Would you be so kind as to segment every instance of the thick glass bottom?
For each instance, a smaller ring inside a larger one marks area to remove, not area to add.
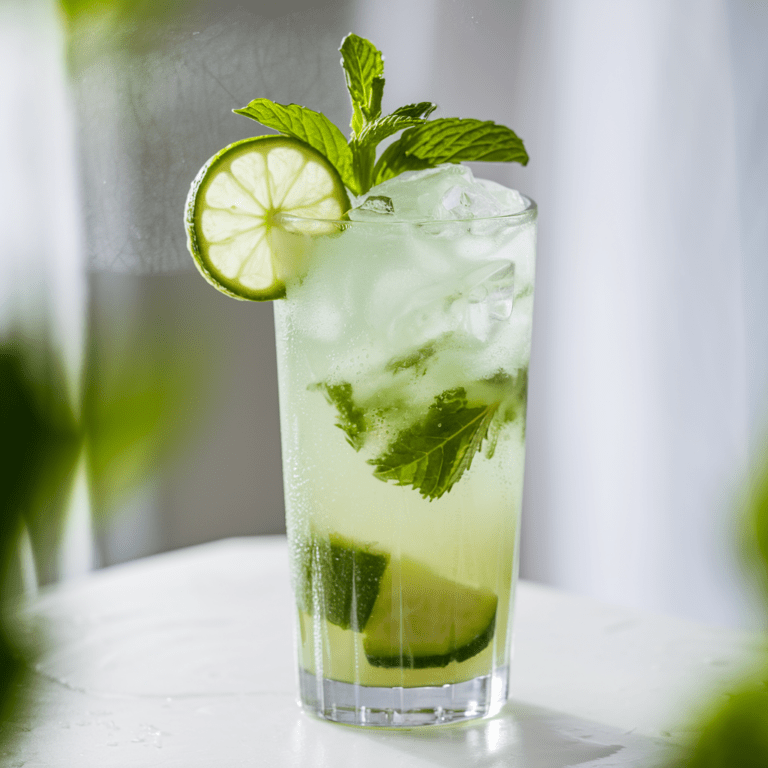
[[[394,728],[409,728],[422,726],[447,724],[495,715],[506,702],[508,693],[508,666],[496,668],[493,673],[467,681],[439,686],[406,688],[402,687],[373,687],[319,678],[303,669],[299,670],[300,702],[308,712],[326,720],[352,725]]]

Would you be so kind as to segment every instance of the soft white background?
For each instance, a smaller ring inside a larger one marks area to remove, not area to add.
[[[751,626],[755,621],[739,570],[735,540],[736,494],[763,434],[768,396],[768,52],[768,3],[737,0],[522,0],[290,3],[290,16],[254,2],[184,17],[150,50],[98,52],[84,58],[69,84],[62,60],[63,36],[50,2],[0,2],[0,137],[4,151],[0,206],[4,246],[0,258],[0,332],[14,318],[36,327],[40,301],[68,359],[75,388],[85,319],[140,336],[160,317],[164,334],[198,335],[216,364],[218,388],[178,464],[142,487],[92,546],[76,547],[88,534],[82,495],[76,501],[64,574],[206,539],[280,529],[282,510],[270,310],[232,303],[188,272],[180,213],[188,183],[201,163],[223,145],[254,131],[227,111],[259,95],[324,109],[342,125],[348,115],[334,46],[350,28],[370,38],[387,54],[386,108],[427,98],[438,102],[442,113],[506,122],[523,136],[533,160],[527,168],[490,167],[487,173],[532,195],[540,205],[540,245],[529,417],[523,556],[524,576],[618,603],[718,623]]]

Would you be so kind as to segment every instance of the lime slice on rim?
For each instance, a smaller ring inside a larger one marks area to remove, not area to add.
[[[203,166],[193,182],[188,195],[185,216],[189,250],[200,272],[218,290],[237,299],[260,301],[278,299],[285,295],[285,282],[300,272],[299,262],[284,238],[279,216],[284,214],[309,219],[338,220],[349,208],[349,199],[337,171],[321,154],[299,140],[280,136],[259,136],[234,143],[220,151]],[[317,234],[324,230],[313,227],[308,231]]]

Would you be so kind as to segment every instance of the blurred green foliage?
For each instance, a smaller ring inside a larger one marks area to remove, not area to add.
[[[98,521],[109,516],[124,497],[145,480],[150,469],[156,469],[172,457],[190,422],[187,418],[199,391],[206,389],[201,372],[204,364],[194,353],[191,341],[187,347],[178,339],[174,347],[160,336],[149,338],[136,337],[116,350],[110,348],[108,339],[90,342],[85,360],[80,419],[87,465],[93,515]]]
[[[86,17],[110,17],[117,22],[134,21],[160,21],[169,16],[177,13],[192,4],[192,0],[59,0],[60,6],[66,18],[70,23]]]
[[[758,468],[753,474],[748,485],[744,506],[746,512],[741,547],[751,574],[757,583],[762,595],[766,623],[768,627],[768,447],[766,447],[758,464]]]
[[[173,25],[179,22],[200,4],[200,0],[57,0],[67,35],[67,58],[70,69],[75,72],[80,71],[95,63],[104,55],[121,58],[141,56],[166,40]]]
[[[672,764],[669,768],[768,768],[768,636],[766,636],[762,663],[753,672],[751,678],[736,684],[732,694],[712,702],[712,711],[696,730],[694,739],[687,754]],[[764,449],[746,485],[742,507],[744,512],[740,546],[740,550],[749,574],[758,584],[766,626],[768,626],[768,449]]]
[[[703,728],[691,756],[681,764],[686,768],[766,768],[768,764],[768,688],[762,683],[753,688],[745,688],[732,695]]]
[[[20,647],[13,616],[24,585],[21,546],[26,533],[31,544],[36,581],[45,582],[56,578],[56,558],[76,471],[84,458],[88,471],[91,507],[95,517],[103,517],[134,487],[171,456],[182,434],[191,397],[200,379],[192,374],[194,360],[187,350],[170,349],[159,342],[143,341],[115,356],[105,366],[103,349],[92,340],[87,347],[80,401],[73,408],[62,362],[46,345],[28,343],[16,334],[0,344],[0,425],[3,450],[0,459],[0,725],[23,722],[24,706],[32,681],[25,671],[31,649]],[[0,731],[0,743],[11,734],[7,728]]]
[[[0,722],[6,723],[23,712],[25,666],[12,630],[9,606],[13,605],[21,590],[22,581],[17,548],[23,528],[46,548],[57,535],[62,517],[59,513],[64,505],[82,439],[82,432],[67,401],[62,369],[49,359],[34,359],[17,340],[0,345],[0,422],[2,426],[3,448],[0,464],[0,582],[2,589],[0,608]],[[43,368],[33,374],[34,367]]]

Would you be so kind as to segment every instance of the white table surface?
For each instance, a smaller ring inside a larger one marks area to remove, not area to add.
[[[690,707],[714,690],[725,690],[738,678],[754,645],[749,636],[668,618],[638,614],[526,582],[519,584],[515,618],[516,636],[511,681],[512,699],[496,718],[462,725],[399,732],[353,728],[322,722],[302,713],[296,702],[287,548],[283,536],[229,540],[178,551],[107,569],[43,593],[29,612],[30,630],[47,645],[36,666],[36,704],[14,749],[0,758],[0,766],[103,768],[114,766],[177,766],[181,768],[255,766],[316,766],[320,768],[424,768],[431,766],[546,768],[656,766],[683,743]]]

